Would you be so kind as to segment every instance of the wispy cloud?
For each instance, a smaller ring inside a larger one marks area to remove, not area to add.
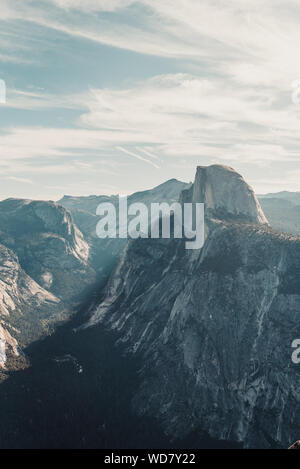
[[[68,96],[68,94],[55,95],[41,91],[37,92],[19,89],[9,88],[8,91],[8,97],[6,105],[6,108],[29,110],[38,110],[61,109],[76,109],[81,110],[85,109],[84,103],[81,99],[81,95],[73,96]]]
[[[53,3],[62,8],[72,10],[70,9],[85,11],[83,12],[89,11],[93,12],[94,11],[114,11],[128,6],[136,0],[49,0]]]
[[[2,159],[20,159],[50,156],[71,156],[75,150],[83,154],[88,151],[115,149],[155,167],[159,167],[157,153],[163,158],[167,156],[179,157],[191,155],[203,155],[227,162],[239,160],[250,163],[262,161],[293,161],[299,159],[299,117],[298,108],[292,102],[289,95],[283,102],[268,89],[259,89],[243,86],[237,88],[233,80],[228,79],[226,83],[218,78],[211,79],[185,74],[162,75],[140,82],[127,89],[94,89],[79,96],[67,96],[62,100],[38,93],[19,93],[11,105],[36,108],[53,106],[85,108],[77,122],[77,128],[19,127],[8,129],[0,137],[0,147]]]
[[[117,146],[116,149],[122,151],[122,152],[127,154],[135,158],[153,166],[158,169],[159,167],[158,165],[149,160],[138,154],[128,150],[120,146]]]
[[[35,61],[39,43],[30,40],[30,31],[34,29],[35,40],[46,34],[54,40],[46,47],[62,59],[70,39],[86,46],[102,44],[147,55],[149,62],[157,55],[164,64],[163,70],[167,70],[171,61],[170,73],[155,72],[135,75],[144,79],[133,79],[133,72],[126,68],[126,81],[103,86],[94,83],[91,89],[89,81],[82,83],[81,92],[70,94],[68,82],[54,95],[44,89],[36,92],[9,88],[7,108],[47,112],[51,109],[65,109],[78,111],[62,129],[41,120],[39,127],[29,124],[4,126],[0,135],[0,150],[2,167],[11,165],[13,161],[28,168],[27,161],[37,158],[61,158],[61,168],[71,168],[65,161],[75,153],[88,160],[80,165],[83,172],[90,172],[89,156],[96,153],[110,161],[120,161],[120,152],[131,157],[155,168],[163,161],[162,168],[188,167],[179,158],[191,161],[222,162],[244,168],[255,181],[251,168],[266,166],[280,173],[287,162],[295,167],[299,160],[300,134],[300,108],[291,101],[291,84],[300,77],[298,57],[300,4],[295,0],[214,0],[175,0],[27,0],[2,0],[1,5],[0,62]],[[59,171],[59,163],[51,168]],[[108,60],[103,67],[109,67]]]
[[[153,158],[157,160],[159,160],[161,159],[149,151],[143,148],[137,147],[137,149],[145,154],[151,158]]]
[[[17,182],[22,183],[29,184],[33,184],[33,181],[31,179],[19,177],[13,176],[9,176],[5,179],[9,179],[8,180]]]
[[[255,0],[249,2],[242,0],[203,0],[199,3],[192,0],[135,0],[49,0],[42,1],[2,0],[2,19],[26,21],[82,38],[124,49],[133,50],[140,53],[170,57],[185,58],[189,60],[196,61],[206,58],[214,62],[215,67],[225,68],[237,78],[258,83],[262,81],[277,82],[300,73],[300,66],[295,63],[300,35],[297,17],[300,11],[300,4],[295,0],[267,0],[263,2]],[[102,16],[103,12],[107,13],[111,16]]]
[[[295,148],[299,143],[299,109],[292,103],[290,93],[281,102],[281,96],[266,88],[253,88],[245,85],[237,87],[233,79],[222,80],[218,77],[209,79],[185,74],[160,75],[139,83],[134,87],[124,90],[111,89],[95,90],[85,99],[89,111],[80,117],[81,124],[105,133],[114,130],[116,142],[121,135],[127,135],[128,142],[134,143],[138,141],[145,143],[139,145],[138,150],[149,157],[156,159],[155,150],[162,155],[176,156],[202,154],[224,160],[235,160],[240,159],[246,162],[277,160],[285,161],[298,159],[299,155]],[[151,152],[146,146],[152,143]]]

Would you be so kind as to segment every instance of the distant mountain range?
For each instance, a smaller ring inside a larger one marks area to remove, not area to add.
[[[297,235],[300,235],[300,192],[293,192],[284,191],[276,193],[272,193],[258,196],[261,206],[271,225],[276,230]]]
[[[273,193],[269,193],[261,195],[257,195],[259,199],[273,199],[273,198],[277,199],[281,199],[289,201],[295,204],[296,205],[300,205],[300,192],[280,191],[281,192]]]

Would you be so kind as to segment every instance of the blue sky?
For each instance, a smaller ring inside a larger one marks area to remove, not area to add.
[[[0,79],[5,80],[7,88],[7,104],[0,104],[0,198],[19,197],[56,200],[64,194],[82,195],[108,193],[127,193],[151,187],[173,177],[188,181],[193,179],[196,165],[217,163],[229,165],[239,170],[258,193],[285,190],[300,190],[300,105],[292,100],[293,85],[300,77],[299,53],[300,33],[300,3],[295,0],[200,0],[62,0],[1,0],[0,35]]]

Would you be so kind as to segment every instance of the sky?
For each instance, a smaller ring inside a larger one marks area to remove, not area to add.
[[[171,178],[193,181],[196,165],[222,164],[231,166],[243,175],[258,194],[283,190],[300,191],[300,0],[32,0],[0,0],[0,78],[6,82],[6,103],[0,103],[0,199],[15,197],[57,200],[64,195],[125,194],[153,187]]]

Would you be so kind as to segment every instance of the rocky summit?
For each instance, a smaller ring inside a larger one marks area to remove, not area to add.
[[[201,202],[205,204],[205,210],[208,217],[213,217],[223,219],[229,218],[230,219],[243,220],[256,223],[267,224],[268,222],[264,214],[253,190],[246,182],[241,175],[228,166],[218,165],[213,165],[209,166],[198,166],[197,169],[194,184],[188,189],[183,191],[182,198],[183,202]]]
[[[300,397],[299,386],[300,370],[291,360],[291,342],[300,336],[300,238],[276,232],[270,228],[254,192],[241,176],[231,168],[214,165],[207,167],[198,166],[193,186],[182,192],[181,201],[205,202],[207,235],[203,249],[195,251],[186,250],[182,239],[137,239],[128,243],[107,285],[105,297],[94,311],[87,325],[91,327],[101,323],[116,332],[129,353],[139,357],[141,382],[133,403],[136,412],[141,415],[155,416],[167,435],[173,439],[200,430],[217,439],[239,442],[250,448],[288,447],[300,435]]]

